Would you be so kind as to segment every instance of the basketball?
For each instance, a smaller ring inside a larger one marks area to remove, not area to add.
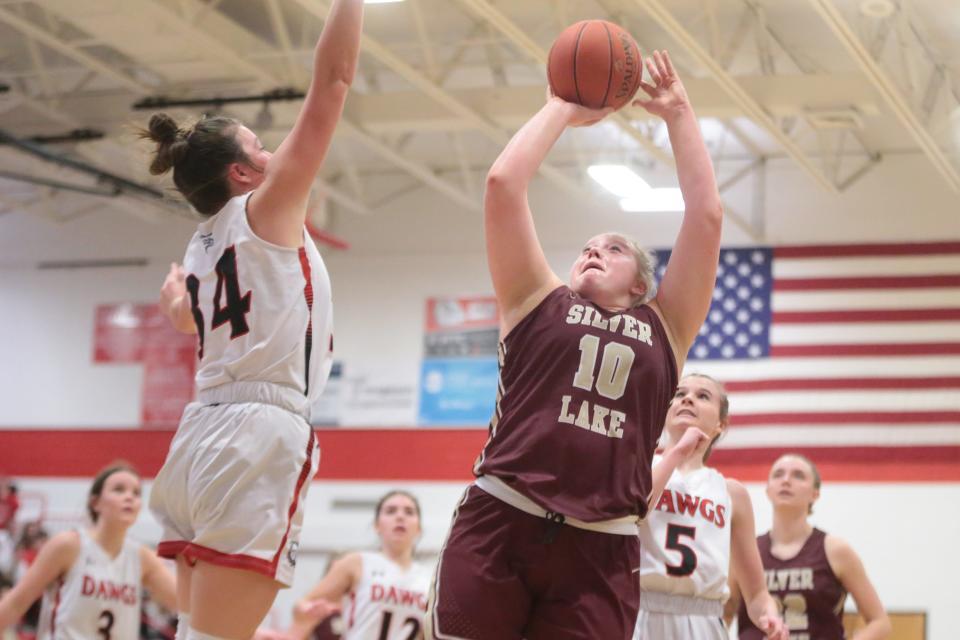
[[[564,100],[592,108],[611,107],[618,110],[630,101],[638,89],[642,70],[639,48],[630,34],[616,24],[602,20],[586,20],[574,24],[564,30],[553,43],[548,58],[548,81],[553,93]]]

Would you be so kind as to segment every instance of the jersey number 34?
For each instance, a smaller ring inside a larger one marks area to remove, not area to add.
[[[217,281],[213,298],[213,315],[211,325],[211,332],[229,322],[231,331],[231,340],[249,333],[246,315],[250,310],[252,292],[248,291],[241,295],[237,272],[236,252],[234,246],[226,247],[215,268]],[[203,355],[205,332],[205,320],[200,305],[200,280],[192,274],[186,278],[185,284],[190,296],[192,314],[196,325],[199,342],[198,358],[202,359]],[[224,296],[226,304],[222,304]]]

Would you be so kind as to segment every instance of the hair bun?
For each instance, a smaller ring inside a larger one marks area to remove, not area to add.
[[[162,145],[168,145],[176,142],[179,131],[177,124],[170,116],[164,113],[159,113],[152,116],[149,122],[148,128],[150,139]]]
[[[154,175],[163,174],[182,160],[186,154],[188,148],[187,133],[178,127],[176,122],[168,115],[164,113],[157,113],[152,116],[149,122],[147,132],[141,132],[141,137],[146,137],[157,143],[157,148],[149,170]]]

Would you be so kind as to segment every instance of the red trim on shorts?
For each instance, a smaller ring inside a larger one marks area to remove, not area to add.
[[[267,560],[243,554],[227,554],[196,543],[184,541],[161,541],[157,547],[157,555],[172,560],[181,555],[192,564],[199,560],[225,567],[249,570],[275,579],[281,554],[286,545],[293,517],[298,507],[300,494],[310,474],[312,466],[312,454],[315,443],[315,435],[311,429],[306,453],[307,457],[297,481],[294,496],[288,509],[288,521],[282,540],[272,560]]]
[[[288,509],[288,519],[287,526],[280,544],[271,564],[275,574],[276,569],[278,565],[280,556],[286,545],[293,517],[298,507],[300,495],[304,485],[311,478],[312,459],[312,455],[315,445],[315,436],[314,432],[311,428],[306,451],[306,459],[299,475],[294,494],[293,499]]]
[[[263,574],[271,578],[275,578],[275,568],[270,561],[242,554],[226,554],[201,545],[185,541],[165,541],[158,544],[157,555],[164,558],[173,559],[181,555],[193,565],[198,560],[225,567],[243,569]]]

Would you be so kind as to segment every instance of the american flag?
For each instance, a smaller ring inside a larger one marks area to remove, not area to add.
[[[960,473],[960,241],[943,243],[730,248],[721,252],[714,298],[709,315],[689,355],[685,371],[706,373],[725,383],[731,398],[731,427],[719,448],[728,450],[727,460],[733,460],[735,450],[772,453],[783,450],[815,451],[834,460],[895,465],[904,462],[931,464],[930,469]],[[661,273],[670,254],[658,253]]]

